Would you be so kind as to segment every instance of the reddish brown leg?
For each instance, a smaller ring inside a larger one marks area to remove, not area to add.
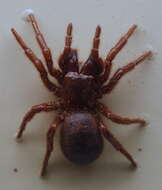
[[[26,114],[23,119],[18,132],[16,138],[19,139],[21,138],[28,122],[38,113],[43,112],[49,112],[55,110],[57,110],[59,108],[59,104],[53,103],[42,103],[44,104],[37,105],[32,107]]]
[[[97,26],[95,34],[93,41],[93,47],[92,45],[91,55],[96,56],[94,57],[98,57],[98,53],[100,42],[101,27],[99,26]]]
[[[116,150],[121,152],[131,163],[133,167],[137,167],[137,164],[131,155],[123,146],[114,136],[105,126],[103,122],[100,122],[100,128],[101,132],[108,141],[113,145]]]
[[[110,93],[114,88],[117,84],[118,82],[124,75],[132,70],[143,61],[153,53],[151,51],[147,51],[149,52],[146,52],[135,60],[131,62],[125,66],[121,68],[118,69],[110,80],[108,84],[104,86],[103,85],[102,91],[105,95],[105,93]]]
[[[144,119],[136,118],[132,118],[122,117],[111,112],[104,104],[100,103],[98,103],[98,108],[99,112],[103,114],[105,117],[111,120],[116,123],[120,124],[124,124],[129,125],[129,124],[138,123],[144,125],[146,124],[146,121]]]
[[[121,50],[125,45],[127,42],[129,38],[133,33],[137,27],[137,25],[132,25],[129,29],[127,33],[126,33],[121,37],[117,43],[109,52],[105,60],[105,70],[103,74],[101,76],[101,80],[103,83],[107,81],[111,71],[112,66],[112,62],[115,58],[116,56]]]
[[[69,25],[68,23],[66,34],[65,43],[64,52],[70,52],[71,48],[72,40],[72,29],[73,31],[72,23],[70,23]]]
[[[40,175],[43,176],[45,175],[47,166],[48,166],[48,162],[51,154],[53,150],[53,141],[55,133],[57,126],[63,121],[59,118],[56,118],[52,123],[49,128],[46,136],[46,141],[47,143],[46,148],[46,152],[43,163]]]
[[[40,30],[37,22],[34,15],[32,14],[30,14],[29,17],[29,19],[33,27],[34,31],[36,35],[36,39],[42,51],[42,53],[45,59],[48,70],[50,74],[56,78],[56,79],[61,80],[61,72],[55,68],[53,66],[53,61],[51,51],[49,47],[48,47],[44,38],[43,35]]]
[[[15,29],[11,29],[11,30],[17,41],[24,51],[26,55],[29,59],[34,65],[37,70],[40,74],[41,79],[44,84],[49,90],[54,92],[58,97],[59,95],[59,93],[60,89],[54,84],[49,80],[47,71],[45,69],[41,60],[37,58],[35,54],[33,52],[26,44],[20,36],[16,31]]]
[[[96,76],[100,74],[101,72],[102,74],[103,68],[103,62],[99,56],[99,49],[100,41],[101,27],[99,26],[97,26],[95,33],[95,35],[93,39],[93,44],[90,55],[89,57],[83,65],[82,70],[81,68],[81,73],[88,75],[91,75]]]
[[[72,24],[70,24],[72,23],[68,24],[66,34],[65,42],[65,46],[63,52],[60,57],[59,60],[59,66],[61,69],[63,73],[63,77],[67,72],[78,72],[79,70],[79,66],[78,59],[77,50],[73,49],[71,49],[72,39]]]

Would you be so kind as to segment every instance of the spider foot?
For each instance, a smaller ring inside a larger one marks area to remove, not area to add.
[[[47,167],[46,169],[47,165],[43,165],[42,169],[41,167],[40,176],[41,178],[45,178],[47,175]]]
[[[134,161],[135,162],[130,165],[135,169],[138,167],[137,163],[138,162]]]
[[[130,164],[129,168],[133,170],[136,170],[138,167],[137,163],[135,161],[134,164]]]
[[[149,118],[148,114],[143,113],[142,115],[141,113],[141,119],[142,117],[144,121],[143,124],[142,122],[140,126],[143,127],[144,127],[148,126],[150,122],[149,123]]]
[[[20,143],[24,140],[23,139],[22,137],[18,137],[18,133],[16,133],[15,135],[14,133],[14,138],[16,142]]]
[[[145,127],[149,124],[148,123],[146,120],[145,122],[140,124],[140,127]]]

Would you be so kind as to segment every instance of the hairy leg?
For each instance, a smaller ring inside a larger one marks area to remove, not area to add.
[[[22,121],[18,132],[16,136],[17,139],[20,139],[22,136],[28,122],[33,119],[33,118],[37,113],[44,112],[49,112],[55,110],[56,110],[60,107],[59,104],[58,104],[54,102],[52,103],[45,103],[33,106],[25,115]]]
[[[66,75],[67,72],[79,72],[79,68],[78,57],[77,51],[76,49],[72,49],[71,47],[72,41],[72,24],[70,24],[72,23],[68,24],[66,33],[65,42],[65,46],[63,52],[60,57],[59,60],[59,66],[61,69],[63,73],[63,76]]]
[[[99,26],[97,26],[93,40],[93,44],[90,55],[89,57],[83,65],[81,71],[82,74],[91,75],[96,76],[96,77],[100,74],[102,73],[104,65],[102,60],[103,59],[99,58],[99,49],[100,41],[101,27]]]
[[[39,73],[42,81],[46,87],[47,88],[51,91],[55,93],[55,95],[59,96],[59,93],[60,89],[54,84],[49,80],[47,71],[46,70],[43,65],[42,61],[39,59],[37,57],[34,53],[26,44],[20,36],[16,31],[16,30],[12,28],[11,30],[17,41],[24,51],[26,55],[29,59],[32,62]]]
[[[102,87],[102,91],[104,94],[109,93],[112,91],[117,84],[120,79],[127,73],[131,71],[138,65],[152,54],[152,53],[153,52],[150,51],[146,52],[139,57],[135,60],[131,62],[125,66],[121,68],[118,69],[112,77],[108,83],[108,84]]]
[[[132,118],[122,117],[111,112],[104,104],[100,103],[98,103],[98,108],[99,112],[105,116],[107,118],[111,120],[116,123],[121,124],[125,124],[127,125],[137,123],[144,125],[146,124],[146,121],[144,119],[136,118]]]
[[[42,51],[42,53],[45,59],[48,70],[50,74],[56,78],[56,79],[61,80],[61,72],[55,68],[53,66],[53,61],[51,51],[49,47],[48,47],[43,35],[40,30],[37,22],[34,15],[32,14],[29,15],[29,20],[31,23],[33,27],[36,37],[36,39]]]
[[[42,167],[40,175],[43,176],[45,175],[47,166],[48,166],[48,162],[50,158],[50,156],[53,150],[53,142],[56,129],[58,126],[62,121],[60,118],[56,118],[52,123],[49,128],[47,132],[46,139],[46,151]]]
[[[111,70],[112,66],[112,62],[115,58],[116,56],[121,50],[125,45],[127,42],[129,38],[133,33],[137,27],[137,25],[132,25],[127,32],[128,33],[126,33],[121,37],[117,43],[109,52],[105,60],[105,70],[103,74],[101,75],[101,79],[100,79],[102,83],[106,82],[108,80]]]
[[[113,145],[116,150],[121,152],[131,163],[133,167],[137,167],[137,164],[131,155],[123,146],[115,137],[105,126],[103,122],[101,120],[100,124],[100,128],[101,132],[108,141]]]

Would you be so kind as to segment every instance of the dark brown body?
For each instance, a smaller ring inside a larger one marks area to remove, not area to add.
[[[131,162],[132,166],[137,167],[136,163],[131,155],[121,144],[104,124],[100,115],[101,114],[114,122],[122,124],[134,124],[132,123],[146,124],[145,120],[138,118],[132,118],[122,117],[116,114],[112,113],[110,109],[100,102],[98,101],[103,95],[108,94],[114,89],[120,79],[127,73],[132,70],[149,56],[152,55],[150,51],[146,52],[139,57],[137,59],[118,69],[113,76],[109,80],[112,68],[112,62],[120,51],[125,45],[137,26],[133,25],[119,40],[115,46],[109,51],[105,59],[101,59],[99,55],[99,50],[101,27],[97,26],[94,38],[93,39],[93,45],[88,59],[81,65],[78,59],[77,50],[71,48],[72,38],[72,24],[68,25],[66,34],[64,51],[62,53],[58,61],[59,69],[56,69],[53,64],[52,54],[41,32],[33,14],[30,14],[28,19],[31,23],[35,32],[37,41],[42,51],[45,60],[46,68],[43,63],[27,45],[16,31],[15,29],[11,29],[11,31],[29,59],[33,64],[39,73],[42,81],[47,89],[52,92],[58,97],[58,101],[54,102],[40,104],[32,107],[24,117],[17,135],[17,139],[21,138],[22,134],[26,127],[26,125],[34,116],[36,114],[43,111],[47,112],[56,110],[60,112],[48,128],[46,139],[46,151],[41,172],[41,176],[45,175],[46,170],[50,156],[53,150],[53,143],[55,132],[57,127],[62,124],[61,133],[61,145],[64,155],[71,161],[78,164],[87,164],[97,159],[101,153],[103,148],[103,142],[102,135],[112,144],[117,151],[119,151]],[[58,82],[59,86],[54,83],[50,80],[49,75],[55,78]]]
[[[71,161],[77,164],[86,164],[90,163],[98,158],[102,151],[103,147],[103,141],[99,128],[98,123],[95,118],[94,116],[89,113],[83,112],[79,112],[81,113],[73,113],[66,117],[64,121],[64,123],[61,129],[61,144],[62,150],[65,156]]]

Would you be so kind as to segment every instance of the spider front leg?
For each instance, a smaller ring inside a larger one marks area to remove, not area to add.
[[[17,41],[24,51],[26,55],[29,59],[34,65],[37,70],[40,74],[41,79],[44,84],[46,87],[47,88],[51,91],[55,93],[55,95],[59,96],[60,94],[60,89],[54,84],[49,80],[47,71],[46,70],[43,65],[42,61],[39,59],[37,57],[34,53],[26,44],[21,37],[16,31],[16,30],[12,28],[11,30]]]
[[[103,73],[100,77],[101,82],[103,83],[107,81],[111,72],[112,66],[112,62],[115,58],[117,55],[122,49],[126,44],[128,40],[133,33],[137,27],[137,25],[132,25],[127,32],[127,33],[124,34],[119,40],[116,44],[109,52],[105,60],[105,69]]]
[[[101,31],[101,27],[98,25],[96,29],[94,38],[93,39],[93,45],[91,51],[91,55],[95,56],[96,57],[100,56],[99,55],[99,51],[100,39]]]
[[[43,35],[40,30],[37,22],[35,18],[34,14],[31,14],[27,17],[29,17],[29,21],[30,21],[33,27],[36,37],[36,39],[42,51],[42,53],[45,59],[48,70],[50,74],[60,81],[62,75],[60,71],[53,67],[53,61],[51,51],[49,47],[48,47],[46,42],[43,36]]]
[[[56,130],[56,129],[58,126],[62,121],[62,119],[60,118],[56,118],[52,123],[49,128],[47,132],[46,139],[46,151],[42,167],[40,175],[43,176],[45,175],[47,166],[48,166],[48,162],[51,154],[53,150],[53,143],[54,137]]]
[[[98,77],[103,71],[103,62],[101,58],[99,56],[99,48],[100,42],[101,28],[102,27],[98,26],[96,28],[95,34],[93,40],[93,45],[91,50],[90,55],[86,61],[83,65],[82,70],[81,68],[81,73],[87,75],[91,75],[95,77]]]
[[[123,146],[115,137],[111,132],[107,129],[102,121],[100,121],[100,130],[101,132],[104,136],[114,147],[117,151],[119,151],[131,162],[132,166],[136,168],[137,166],[137,164],[135,160],[134,160],[132,156]]]
[[[60,57],[58,62],[59,66],[61,69],[63,73],[63,76],[67,75],[66,74],[66,73],[71,72],[79,72],[79,66],[77,50],[73,49],[71,49],[72,39],[72,24],[70,24],[72,23],[68,24],[66,33],[65,42],[65,46],[63,52]]]
[[[23,119],[18,132],[16,136],[17,139],[20,139],[22,136],[27,124],[37,113],[44,112],[51,112],[49,111],[57,110],[60,106],[59,104],[55,103],[44,103],[42,104],[33,106],[25,115]]]
[[[139,57],[135,60],[131,62],[125,66],[121,68],[118,69],[112,77],[108,83],[108,84],[102,87],[102,91],[104,94],[109,93],[114,89],[120,79],[127,73],[131,71],[138,65],[152,54],[152,53],[153,52],[149,51],[147,52],[146,52]]]
[[[73,27],[71,22],[70,24],[68,24],[66,33],[65,42],[64,52],[67,52],[65,51],[69,52],[71,50],[72,38],[72,33]]]
[[[146,125],[146,121],[144,119],[136,118],[132,118],[122,117],[111,112],[104,104],[100,103],[98,103],[98,108],[99,112],[105,116],[107,118],[116,123],[121,124],[125,124],[127,125],[137,123],[141,124],[142,126]]]

